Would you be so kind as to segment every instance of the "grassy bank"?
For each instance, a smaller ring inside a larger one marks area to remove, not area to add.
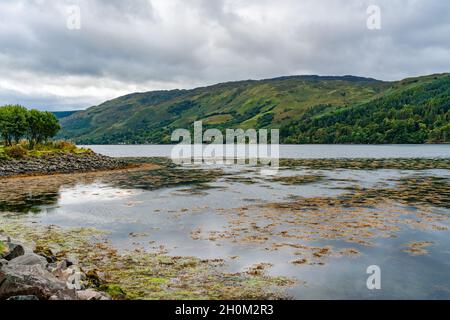
[[[29,143],[24,141],[14,145],[8,146],[0,145],[0,160],[23,159],[29,157],[40,157],[45,155],[66,153],[67,154],[79,154],[90,153],[93,152],[89,149],[79,148],[74,144],[70,142],[66,141],[51,141],[46,143],[38,144],[32,147],[31,147]]]

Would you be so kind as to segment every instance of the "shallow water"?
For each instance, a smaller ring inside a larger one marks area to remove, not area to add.
[[[259,205],[277,202],[286,203],[298,197],[338,197],[349,192],[351,187],[378,188],[395,188],[397,179],[418,176],[450,177],[450,170],[399,170],[385,169],[373,170],[288,168],[279,172],[279,177],[312,175],[322,177],[317,182],[295,185],[286,184],[261,175],[256,168],[245,166],[219,167],[223,174],[214,174],[208,182],[191,182],[151,188],[154,172],[121,173],[103,177],[79,178],[56,177],[41,179],[30,179],[23,185],[0,185],[0,211],[19,212],[23,219],[66,227],[93,227],[109,231],[108,237],[115,247],[125,249],[137,247],[150,251],[165,248],[170,255],[194,256],[201,258],[224,258],[230,271],[241,271],[258,263],[271,263],[268,274],[293,277],[299,280],[299,284],[287,290],[289,294],[298,299],[361,299],[365,298],[432,299],[450,299],[450,232],[446,230],[426,230],[418,228],[403,228],[387,238],[374,236],[372,247],[335,239],[306,241],[302,239],[282,239],[269,235],[270,241],[284,243],[288,242],[313,246],[332,246],[334,251],[347,248],[353,248],[359,251],[357,255],[324,257],[323,264],[297,265],[291,262],[298,258],[292,248],[284,247],[269,251],[268,244],[263,242],[243,242],[224,237],[215,238],[210,235],[228,231],[232,215],[244,208],[249,215],[260,213]],[[367,277],[366,270],[369,265],[379,265],[382,271],[382,289],[373,291],[367,289],[366,284]],[[428,248],[428,254],[415,255],[405,252],[405,243],[430,240],[434,244]],[[181,176],[187,175],[189,170],[210,170],[211,166],[173,169]],[[128,152],[130,146],[113,147],[105,154],[114,155]],[[431,207],[431,212],[450,217],[450,209]],[[448,156],[448,147],[438,148],[437,156]],[[417,208],[402,205],[402,210],[414,212]],[[433,146],[426,146],[428,155],[436,151]],[[281,223],[278,228],[291,228],[296,226]],[[196,230],[201,230],[202,237],[193,236]],[[255,222],[263,224],[267,222],[262,219]],[[441,225],[450,226],[447,219]],[[282,214],[276,210],[269,214]],[[382,213],[384,208],[374,208]],[[155,153],[161,156],[159,148]]]

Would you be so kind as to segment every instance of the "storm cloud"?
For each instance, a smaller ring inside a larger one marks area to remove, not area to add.
[[[274,76],[301,74],[342,75],[350,74],[388,80],[397,80],[405,77],[450,71],[450,2],[446,0],[276,0],[129,0],[19,0],[0,2],[0,104],[17,103],[48,110],[65,110],[85,108],[127,93],[160,89],[189,88],[233,80],[269,78]],[[381,29],[371,30],[366,26],[369,5],[377,5],[381,10]],[[80,9],[80,29],[68,29],[68,19],[73,18],[72,5]]]

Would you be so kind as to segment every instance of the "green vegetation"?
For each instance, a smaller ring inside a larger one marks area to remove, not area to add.
[[[32,156],[37,157],[53,153],[84,153],[90,150],[77,148],[75,144],[65,141],[48,141],[57,134],[60,129],[60,125],[58,120],[55,115],[49,112],[44,112],[33,109],[29,110],[19,105],[8,105],[0,107],[0,136],[2,140],[2,144],[0,144],[0,159],[19,159]]]
[[[233,273],[228,273],[224,268],[225,261],[220,259],[206,260],[188,256],[171,256],[162,251],[148,252],[139,249],[117,250],[105,241],[105,231],[86,228],[60,228],[54,225],[48,226],[37,224],[27,223],[17,217],[2,215],[0,219],[0,224],[5,233],[26,243],[31,242],[35,243],[37,248],[45,252],[57,244],[58,252],[55,256],[59,259],[71,258],[78,261],[78,265],[85,271],[88,278],[93,280],[91,285],[110,294],[115,299],[128,299],[132,300],[149,299],[159,300],[204,299],[224,300],[255,299],[263,300],[287,298],[285,290],[296,282],[292,278],[268,276],[263,268],[259,267],[250,268],[247,272]],[[101,279],[96,277],[101,274]]]
[[[402,84],[397,88],[393,89],[385,95],[368,102],[353,106],[348,106],[337,108],[331,105],[324,105],[309,109],[297,120],[284,127],[282,133],[287,143],[369,143],[373,144],[398,143],[450,142],[450,76],[440,78],[436,77],[432,82],[422,84],[417,79],[410,83]]]
[[[103,285],[98,288],[110,295],[113,299],[117,300],[126,298],[126,294],[119,285],[109,284],[107,285]]]
[[[40,157],[49,154],[60,153],[64,153],[79,154],[91,152],[89,149],[78,148],[75,144],[65,141],[51,141],[44,143],[40,144],[36,144],[31,147],[30,143],[25,141],[21,141],[20,143],[9,146],[4,146],[0,145],[0,159],[20,159],[28,157]]]
[[[56,117],[57,119],[61,119],[69,116],[77,112],[78,112],[78,110],[76,111],[62,111],[52,112]]]
[[[15,143],[18,144],[23,138],[27,139],[31,148],[35,145],[47,142],[48,140],[56,135],[60,129],[60,126],[56,116],[49,112],[42,112],[34,109],[29,111],[26,108],[19,105],[7,105],[0,108],[0,133],[5,146],[11,146]]]
[[[450,74],[441,74],[390,82],[349,76],[339,77],[295,76],[256,81],[245,81],[226,83],[190,90],[158,91],[126,95],[61,119],[62,129],[58,137],[71,139],[77,143],[94,144],[125,143],[170,143],[171,132],[179,128],[191,128],[194,121],[203,120],[204,129],[215,128],[223,130],[227,128],[280,128],[282,143],[400,143],[449,142]]]

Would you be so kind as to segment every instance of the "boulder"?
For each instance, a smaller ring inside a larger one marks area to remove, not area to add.
[[[60,262],[50,264],[48,268],[51,272],[55,276],[62,281],[67,282],[70,276],[71,276],[76,272],[75,267],[75,266],[70,265],[70,267],[69,267],[67,259],[62,261],[58,261]]]
[[[15,244],[10,242],[8,244],[7,242],[8,249],[7,247],[7,252],[8,253],[4,254],[3,258],[9,261],[18,257],[25,254],[25,250],[23,246],[19,244]]]
[[[47,300],[52,297],[61,300],[76,300],[76,294],[74,290],[67,289],[64,282],[60,281],[40,264],[26,265],[15,264],[12,266],[9,264],[0,270],[0,300],[7,299],[16,296],[32,295],[42,300]]]
[[[38,300],[39,300],[38,297],[37,297],[33,295],[23,295],[21,296],[13,296],[7,299],[8,300],[27,301]]]
[[[9,265],[13,266],[16,265],[41,265],[42,267],[46,267],[47,265],[47,260],[43,257],[39,255],[32,253],[28,253],[11,260],[10,259]]]
[[[65,271],[67,271],[71,272],[71,275],[69,275],[66,282],[66,286],[70,289],[81,290],[85,289],[86,285],[85,283],[86,277],[86,276],[83,272],[77,271],[73,271],[73,269],[69,268]]]
[[[102,292],[96,291],[92,289],[85,289],[87,290],[82,290],[77,292],[77,296],[79,300],[112,300],[112,298],[107,294]]]

